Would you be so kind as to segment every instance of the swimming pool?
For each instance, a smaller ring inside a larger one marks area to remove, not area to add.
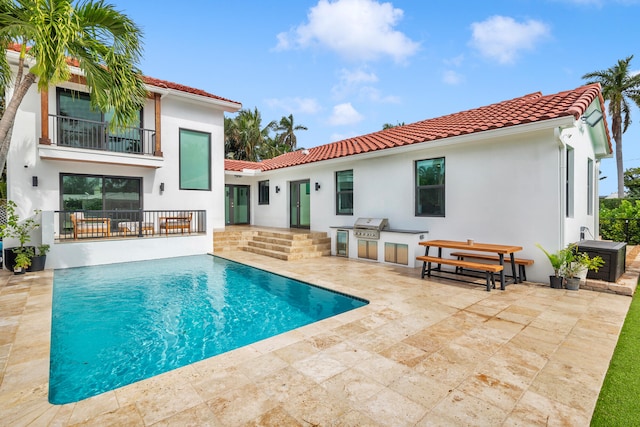
[[[54,274],[49,392],[49,401],[55,405],[74,402],[270,337],[367,304],[366,301],[210,255],[200,255],[167,259],[57,270]]]

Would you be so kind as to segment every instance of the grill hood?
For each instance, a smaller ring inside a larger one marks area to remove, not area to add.
[[[378,230],[378,231],[386,229],[388,226],[388,219],[384,218],[358,218],[354,224],[354,229],[359,229]]]
[[[386,229],[388,226],[388,219],[384,218],[358,218],[354,224],[353,231],[354,237],[359,238],[376,240],[380,238],[380,231]]]

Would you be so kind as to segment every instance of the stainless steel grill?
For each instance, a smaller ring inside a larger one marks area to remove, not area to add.
[[[380,231],[388,228],[388,219],[384,218],[358,218],[354,224],[353,229],[353,234],[355,238],[378,240],[380,237]]]

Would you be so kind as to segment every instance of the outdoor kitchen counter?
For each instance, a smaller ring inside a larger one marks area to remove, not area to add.
[[[385,224],[385,228],[379,229],[381,221],[370,221],[363,226],[357,221],[353,225],[335,226],[330,226],[332,241],[332,255],[343,256],[351,258],[368,260],[406,266],[414,268],[420,266],[415,257],[425,250],[417,244],[429,235],[427,230],[390,228]]]
[[[382,229],[381,232],[403,233],[406,234],[427,234],[428,232],[429,231],[423,230],[414,230],[392,229]],[[333,229],[348,230],[352,230],[355,228],[352,226],[331,226],[329,227]]]

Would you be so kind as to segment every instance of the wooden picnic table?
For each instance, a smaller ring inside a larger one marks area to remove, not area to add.
[[[505,255],[509,255],[512,272],[513,281],[517,283],[518,277],[516,271],[516,267],[514,253],[523,250],[522,246],[496,244],[467,241],[439,240],[420,241],[418,245],[425,246],[425,256],[428,256],[430,247],[438,247],[438,258],[442,258],[442,248],[451,249],[492,253],[498,254],[499,260],[499,264],[504,266],[504,259]],[[504,268],[500,272],[500,278],[501,290],[504,290],[506,285],[505,279]]]

